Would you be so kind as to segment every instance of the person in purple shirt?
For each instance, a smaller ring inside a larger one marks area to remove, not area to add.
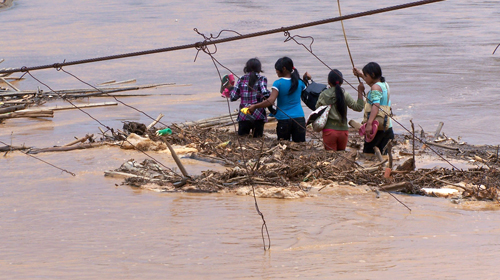
[[[239,107],[240,111],[237,119],[238,123],[238,135],[242,136],[250,134],[250,131],[253,130],[253,137],[263,137],[264,124],[267,120],[265,108],[260,108],[247,115],[240,110],[254,104],[259,103],[270,96],[270,92],[267,88],[267,78],[259,74],[264,72],[262,70],[261,63],[257,58],[253,58],[248,60],[243,70],[245,74],[241,77],[230,91],[230,100],[235,101],[241,98],[241,102]]]

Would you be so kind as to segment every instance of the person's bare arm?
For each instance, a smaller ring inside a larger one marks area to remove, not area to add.
[[[268,99],[263,101],[259,103],[254,104],[248,107],[250,112],[252,113],[258,108],[265,108],[270,106],[273,105],[278,96],[278,91],[274,88],[273,88],[270,95]]]

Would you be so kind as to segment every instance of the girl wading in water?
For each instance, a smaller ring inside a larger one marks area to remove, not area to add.
[[[258,103],[269,97],[270,92],[267,88],[267,78],[259,74],[263,72],[262,70],[261,63],[256,57],[248,60],[244,69],[244,74],[238,81],[229,91],[229,97],[231,101],[235,101],[241,98],[240,109],[247,107],[253,104]],[[251,129],[253,131],[252,136],[255,137],[263,137],[264,124],[267,120],[266,112],[264,108],[260,108],[249,114],[245,114],[240,111],[238,115],[238,135],[242,136],[250,134]]]
[[[363,123],[366,123],[365,131],[367,139],[374,138],[369,142],[365,141],[363,151],[365,153],[374,153],[374,147],[378,147],[381,152],[390,140],[394,138],[391,119],[389,116],[391,112],[390,89],[385,79],[382,75],[382,71],[380,65],[374,62],[370,62],[360,70],[355,67],[352,69],[355,76],[363,78],[370,87],[370,91],[368,92],[365,107]],[[378,123],[378,128],[375,136],[371,135],[375,119]]]
[[[277,111],[274,117],[278,120],[277,129],[277,136],[279,140],[291,140],[295,142],[305,142],[305,138],[306,134],[304,112],[301,103],[301,93],[306,88],[305,84],[300,78],[298,71],[294,67],[293,61],[287,57],[282,57],[275,62],[276,75],[280,78],[273,83],[271,94],[267,100],[250,106],[248,108],[250,112],[270,106],[277,100]]]
[[[328,80],[329,88],[321,92],[316,105],[316,109],[324,105],[332,105],[328,115],[327,123],[322,131],[324,146],[326,150],[345,150],[348,142],[347,108],[348,107],[355,111],[361,112],[364,106],[363,95],[364,87],[362,83],[358,86],[358,95],[356,100],[349,95],[341,86],[343,83],[343,75],[339,70],[335,69],[328,74]],[[311,75],[306,72],[304,76],[311,80]]]

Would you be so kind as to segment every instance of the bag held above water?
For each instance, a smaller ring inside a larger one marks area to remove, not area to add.
[[[301,99],[308,108],[312,110],[316,110],[316,104],[318,99],[321,92],[327,88],[328,87],[324,84],[317,83],[312,80],[302,92],[301,95]],[[307,83],[306,79],[305,82]]]

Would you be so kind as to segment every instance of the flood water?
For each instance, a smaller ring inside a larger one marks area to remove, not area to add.
[[[489,204],[456,205],[445,199],[397,195],[399,199],[411,208],[411,212],[387,194],[343,195],[320,192],[316,197],[294,200],[258,199],[259,206],[268,224],[272,245],[270,251],[264,252],[260,231],[261,221],[255,210],[253,198],[224,194],[168,194],[143,191],[120,185],[122,180],[103,177],[103,171],[116,168],[129,159],[144,160],[144,154],[110,147],[103,147],[85,151],[39,154],[39,158],[75,173],[74,177],[20,153],[9,153],[0,160],[0,279],[273,279],[280,278],[335,279],[498,279],[500,242],[499,215],[496,207]],[[409,119],[431,134],[442,120],[446,135],[471,143],[498,145],[498,123],[500,54],[491,55],[500,40],[500,5],[498,1],[452,0],[444,2],[344,21],[354,61],[359,68],[371,61],[379,62],[392,91],[391,96],[398,122],[409,128]],[[64,1],[16,0],[11,7],[0,10],[0,59],[5,59],[0,67],[34,66],[194,43],[203,40],[192,28],[208,35],[227,28],[245,34],[338,16],[336,1],[212,1]],[[167,87],[139,91],[153,96],[119,98],[154,117],[163,112],[166,124],[227,114],[227,105],[219,96],[219,77],[211,60],[206,54],[187,50],[65,67],[67,71],[92,84],[113,80],[137,79],[137,84],[167,83],[190,84],[183,87]],[[215,56],[223,65],[241,75],[244,64],[249,58],[259,57],[270,84],[275,80],[274,63],[281,56],[290,56],[301,74],[308,70],[318,82],[325,82],[329,70],[302,47],[286,40],[282,33],[250,39],[219,44]],[[15,145],[46,147],[65,144],[88,133],[98,133],[99,124],[77,110],[55,111],[54,119],[12,119],[0,124],[0,140]],[[356,85],[339,22],[292,31],[291,35],[314,36],[313,52],[331,67],[340,69],[348,81]],[[151,122],[147,117],[123,105],[85,110],[105,125],[119,129],[124,121]],[[64,73],[51,69],[31,72],[35,77],[54,89],[87,88],[85,84]],[[405,3],[401,1],[345,1],[341,3],[344,15]],[[189,173],[221,168],[216,165],[185,161]],[[47,89],[29,76],[15,85],[24,90]],[[165,154],[152,154],[162,163],[174,167],[174,162]],[[79,103],[114,101],[111,97],[77,101]],[[348,117],[360,121],[361,115],[349,110]],[[396,134],[405,132],[401,126],[394,125]],[[64,104],[58,101],[46,105]]]

